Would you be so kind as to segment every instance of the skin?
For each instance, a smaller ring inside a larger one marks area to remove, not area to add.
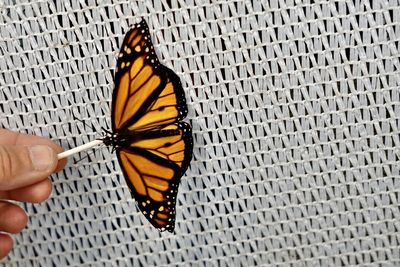
[[[9,200],[33,203],[39,203],[45,200],[50,196],[52,186],[48,176],[55,172],[60,171],[66,164],[65,160],[59,162],[56,155],[64,150],[47,138],[18,133],[4,129],[0,129],[0,259],[6,257],[11,250],[13,245],[12,239],[10,235],[19,233],[26,227],[28,220],[28,216],[22,208],[10,202]],[[49,147],[49,162],[42,170],[35,170],[33,163],[29,155],[29,147],[43,145]],[[8,154],[11,160],[4,160]]]

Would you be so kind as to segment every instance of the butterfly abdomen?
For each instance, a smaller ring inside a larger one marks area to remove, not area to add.
[[[129,130],[119,133],[118,132],[112,135],[109,135],[104,138],[103,137],[103,141],[106,146],[110,146],[115,148],[128,146],[131,144],[142,140],[158,138],[173,136],[181,134],[179,129],[170,129],[162,130],[156,129],[158,130],[135,131]]]
[[[166,130],[155,129],[155,130],[135,131],[127,130],[129,131],[124,132],[119,135],[123,141],[124,140],[128,139],[130,139],[126,141],[135,141],[165,137],[177,135],[181,135],[179,129],[164,129]]]

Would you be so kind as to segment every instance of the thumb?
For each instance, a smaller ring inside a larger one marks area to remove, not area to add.
[[[56,152],[48,146],[43,145],[27,146],[0,146],[0,190],[10,190],[30,185],[39,182],[51,174],[55,169],[58,163]]]

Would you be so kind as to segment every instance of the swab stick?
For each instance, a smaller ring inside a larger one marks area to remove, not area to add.
[[[74,148],[63,152],[58,154],[58,160],[60,160],[64,158],[66,158],[74,154],[91,148],[101,144],[103,143],[103,141],[98,139]]]

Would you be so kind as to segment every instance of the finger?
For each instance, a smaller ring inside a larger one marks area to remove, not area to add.
[[[5,129],[0,129],[0,145],[21,145],[25,146],[38,145],[45,145],[51,147],[57,154],[62,152],[63,150],[62,148],[53,142],[49,139],[42,137],[27,134],[15,132]],[[67,161],[66,159],[59,161],[57,166],[56,171],[63,169]]]
[[[9,146],[5,145],[0,147],[0,190],[5,191],[27,186],[36,183],[53,173],[57,165],[57,155],[55,151],[48,146],[38,145],[29,147],[25,146]]]
[[[0,199],[7,200],[12,200],[26,202],[35,203],[39,203],[45,200],[50,196],[52,189],[51,181],[47,178],[37,183],[26,187],[16,189],[9,191],[0,191]]]
[[[5,234],[0,234],[0,260],[6,257],[11,250],[13,245],[13,241],[11,237],[9,235]]]
[[[26,214],[23,209],[16,205],[8,202],[2,201],[0,203],[0,231],[2,232],[13,233],[11,234],[19,233],[26,226],[28,219]]]

